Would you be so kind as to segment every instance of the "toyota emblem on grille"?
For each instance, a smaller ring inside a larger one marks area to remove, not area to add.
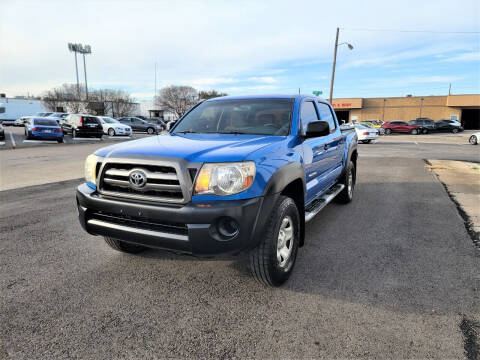
[[[135,170],[130,173],[129,177],[129,181],[131,185],[132,188],[137,189],[144,187],[147,181],[147,177],[146,177],[145,173],[139,170]]]

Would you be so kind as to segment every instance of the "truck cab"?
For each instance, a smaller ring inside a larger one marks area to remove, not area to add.
[[[356,179],[357,139],[355,132],[341,130],[332,107],[327,101],[316,97],[297,95],[276,95],[270,96],[222,97],[201,102],[188,111],[167,134],[118,144],[101,149],[88,157],[85,164],[86,182],[77,188],[77,204],[81,226],[90,234],[103,236],[108,245],[117,250],[134,253],[153,247],[199,256],[244,255],[249,257],[252,275],[260,281],[268,285],[278,286],[287,280],[293,270],[298,249],[304,245],[305,225],[333,199],[343,203],[351,202]]]

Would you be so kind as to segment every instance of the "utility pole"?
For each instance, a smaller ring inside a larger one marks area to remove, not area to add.
[[[155,61],[155,79],[154,83],[155,82],[154,87],[155,91],[154,89],[154,102],[157,95],[157,64]]]
[[[88,99],[88,92],[87,77],[86,66],[85,57],[85,53],[83,53],[83,59],[84,69],[85,83],[86,99],[87,101]]]
[[[336,32],[336,36],[334,50],[333,61],[332,70],[330,87],[329,102],[332,103],[333,91],[334,80],[336,63],[337,52],[339,33],[339,29],[337,26]]]
[[[451,82],[449,85],[449,90],[448,95],[451,95]]]

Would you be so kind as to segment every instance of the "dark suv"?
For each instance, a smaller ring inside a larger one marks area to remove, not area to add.
[[[133,131],[142,132],[147,132],[148,134],[152,134],[157,133],[162,131],[162,127],[159,125],[145,121],[145,120],[135,117],[123,117],[118,119],[121,123],[127,125],[131,127]]]
[[[436,131],[445,132],[450,132],[455,133],[460,132],[464,130],[460,123],[454,120],[447,119],[443,119],[436,122]]]
[[[91,136],[99,138],[102,138],[103,134],[103,127],[101,122],[96,116],[80,114],[69,114],[64,120],[61,125],[64,134],[71,134],[73,138],[78,137],[87,136]]]
[[[429,132],[434,131],[436,128],[435,122],[431,119],[427,118],[417,118],[417,119],[409,121],[408,124],[413,125],[418,125],[420,128],[421,133],[426,134]]]

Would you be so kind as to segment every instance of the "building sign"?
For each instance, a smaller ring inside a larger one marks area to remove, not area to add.
[[[344,99],[333,99],[332,101],[332,105],[334,109],[347,109],[345,110],[352,109],[358,109],[362,108],[362,98],[354,98],[346,99],[348,98]]]

